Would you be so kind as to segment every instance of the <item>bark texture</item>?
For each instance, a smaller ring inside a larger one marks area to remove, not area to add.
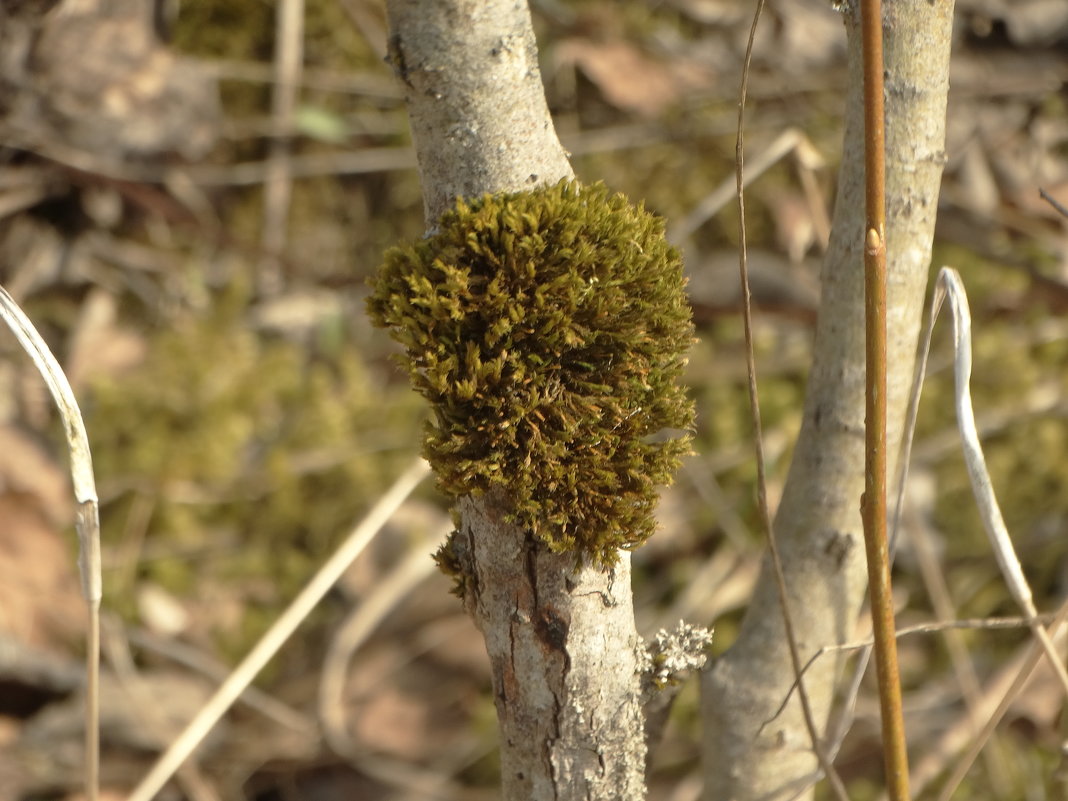
[[[460,197],[476,197],[486,193],[519,191],[573,176],[567,156],[556,135],[546,103],[530,16],[526,0],[443,0],[432,2],[392,0],[387,5],[390,25],[389,59],[404,84],[424,195],[426,219],[430,225]]]
[[[844,9],[849,45],[850,88],[847,95],[845,140],[831,242],[822,273],[822,301],[801,432],[775,524],[803,664],[821,647],[849,640],[867,584],[859,505],[863,484],[864,408],[863,232],[864,218],[863,120],[859,12],[853,3]],[[884,0],[888,265],[888,454],[897,454],[911,377],[929,264],[942,168],[953,0]],[[736,644],[702,676],[706,801],[767,801],[792,798],[812,781],[818,768],[793,685],[795,681],[770,564],[766,563]],[[807,671],[804,681],[819,726],[825,726],[840,665],[839,658],[825,657]]]
[[[573,555],[551,553],[522,530],[501,519],[507,508],[502,499],[466,498],[461,501],[461,551],[470,553],[466,603],[484,636],[492,667],[494,693],[501,734],[501,763],[503,799],[636,799],[644,797],[645,746],[639,682],[643,649],[635,629],[630,582],[630,562],[625,553],[610,571],[589,567],[575,569]]]
[[[643,799],[645,747],[641,711],[640,676],[645,660],[633,618],[628,554],[623,553],[613,571],[576,567],[574,556],[551,554],[524,531],[506,522],[507,497],[464,497],[459,504],[462,522],[455,544],[467,579],[466,604],[484,635],[493,671],[493,684],[500,725],[503,797],[507,801]],[[514,0],[389,0],[390,58],[405,87],[422,182],[428,228],[460,197],[526,189],[574,176],[556,135],[545,100],[528,7]]]

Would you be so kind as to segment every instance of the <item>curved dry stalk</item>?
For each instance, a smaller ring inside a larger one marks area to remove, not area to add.
[[[75,525],[79,541],[79,562],[82,590],[88,609],[88,623],[86,657],[86,694],[87,700],[85,737],[86,753],[85,782],[88,801],[97,801],[99,790],[99,692],[100,608],[102,593],[98,500],[90,450],[83,419],[74,394],[60,365],[30,321],[7,291],[0,286],[0,314],[45,381],[63,420],[69,453],[73,490],[77,504]]]
[[[368,513],[234,670],[128,797],[127,801],[150,801],[159,791],[279,649],[381,529],[400,505],[429,473],[429,466],[420,458],[404,472]]]
[[[1023,621],[1034,633],[1036,641],[1013,683],[965,756],[947,781],[940,796],[941,801],[947,801],[965,775],[1010,704],[1021,689],[1043,653],[1058,677],[1063,690],[1068,694],[1068,676],[1046,624],[1047,616],[1039,616],[1034,605],[1032,595],[997,503],[981,447],[970,394],[970,380],[972,365],[971,342],[971,321],[966,293],[958,272],[945,266],[939,272],[923,332],[913,382],[906,423],[909,434],[903,442],[898,495],[895,513],[895,528],[901,512],[903,481],[906,474],[911,450],[911,437],[928,360],[934,323],[943,302],[948,298],[952,317],[954,346],[955,406],[966,465],[982,519],[998,563],[1011,595],[1024,611]],[[1062,607],[1052,625],[1055,631],[1068,607]],[[920,773],[920,781],[927,781],[930,772],[924,764]]]
[[[995,495],[979,439],[970,393],[970,381],[972,365],[970,313],[966,294],[959,274],[951,268],[943,267],[939,274],[931,314],[933,320],[945,298],[949,298],[953,324],[954,347],[955,403],[965,461],[980,515],[996,558],[1011,595],[1031,622],[1032,631],[1042,647],[1064,690],[1068,695],[1068,673],[1046,629],[1038,618],[1031,591],[1006,526]]]
[[[897,493],[892,528],[895,536],[902,513],[905,480],[908,472],[920,396],[929,358],[935,320],[943,302],[949,297],[953,320],[954,342],[955,402],[959,429],[967,467],[982,518],[998,562],[1012,595],[1026,615],[1021,620],[1005,620],[1004,625],[1012,626],[1025,625],[1033,631],[1037,641],[1012,687],[1007,690],[1000,705],[979,734],[971,751],[961,762],[943,790],[942,801],[946,801],[960,782],[1010,703],[1044,651],[1067,694],[1068,678],[1046,626],[1051,616],[1038,615],[1033,604],[1032,596],[998,506],[983,456],[970,395],[971,353],[971,323],[966,294],[959,274],[951,268],[943,267],[939,273],[921,337],[906,418],[897,483]],[[932,770],[927,760],[916,773],[921,784],[929,781]],[[839,729],[838,740],[843,738],[849,717],[847,712]],[[855,691],[847,696],[846,707],[850,709],[855,698]],[[1065,613],[1063,607],[1053,624],[1054,630]]]

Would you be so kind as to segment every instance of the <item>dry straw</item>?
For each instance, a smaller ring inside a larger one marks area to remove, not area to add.
[[[960,277],[956,270],[945,267],[940,271],[933,298],[926,336],[929,344],[930,328],[943,302],[948,299],[953,322],[955,397],[955,404],[965,461],[978,509],[1003,577],[1013,598],[1021,608],[1038,643],[1056,674],[1064,691],[1068,695],[1068,675],[1047,628],[1038,617],[1031,591],[999,508],[980,443],[973,410],[970,389],[972,363],[971,340],[971,318],[966,294]],[[944,788],[942,798],[947,799],[962,778],[975,753],[974,748],[972,753],[958,768]],[[989,724],[980,741],[987,736],[990,728]]]
[[[428,464],[420,458],[414,462],[379,500],[253,648],[160,758],[140,784],[129,796],[127,801],[148,801],[154,797],[274,655],[389,520],[398,508],[429,472]]]
[[[85,742],[86,746],[85,781],[87,800],[94,801],[98,798],[99,770],[99,665],[100,631],[99,613],[102,594],[98,501],[90,451],[84,423],[71,387],[60,365],[30,321],[7,291],[0,286],[0,314],[44,379],[61,415],[68,445],[73,489],[77,503],[76,522],[80,553],[79,560],[82,589],[88,608],[88,630],[86,655],[87,673],[86,696],[87,700]]]

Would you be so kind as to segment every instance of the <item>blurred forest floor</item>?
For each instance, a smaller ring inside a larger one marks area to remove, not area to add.
[[[104,797],[120,799],[355,523],[418,454],[423,407],[389,359],[394,347],[363,315],[368,280],[389,244],[423,233],[422,204],[400,89],[385,61],[387,32],[380,0],[311,0],[291,18],[262,0],[64,2],[23,0],[0,11],[0,277],[59,355],[85,410],[101,494],[105,568]],[[728,648],[760,562],[737,287],[736,214],[732,199],[709,214],[710,194],[733,183],[736,96],[753,4],[739,0],[533,0],[549,106],[582,181],[602,180],[665,217],[687,260],[699,337],[687,376],[699,409],[696,451],[661,504],[662,532],[635,555],[638,627],[647,636],[681,618],[716,626],[716,652]],[[958,267],[971,294],[975,333],[974,397],[995,485],[1041,610],[1050,611],[1068,589],[1068,223],[1038,191],[1068,205],[1068,5],[1061,0],[958,0],[945,174],[933,264]],[[429,557],[448,523],[447,504],[426,481],[232,711],[161,799],[495,799],[496,727],[483,643]],[[769,162],[747,194],[760,378],[773,502],[781,488],[800,415],[841,136],[845,30],[826,0],[772,1],[757,35],[745,138],[750,175]],[[44,387],[9,337],[0,357],[0,801],[78,798],[84,622],[71,529],[73,512],[61,436]],[[959,453],[952,408],[949,338],[940,323],[919,422],[896,584],[902,627],[943,618],[986,619],[1016,615],[982,531]],[[972,699],[1016,661],[1028,636],[1011,628],[905,636],[900,646],[911,747],[932,798]],[[1065,722],[1055,681],[1040,669],[969,777],[961,798],[1033,800],[1068,797],[1068,776],[1057,769]],[[696,689],[685,689],[652,764],[651,799],[690,801],[698,796]],[[853,728],[837,761],[855,799],[877,798],[881,772],[875,695],[865,683]]]

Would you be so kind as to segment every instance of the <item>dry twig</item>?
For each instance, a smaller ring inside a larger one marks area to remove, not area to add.
[[[280,136],[271,139],[264,190],[264,211],[262,243],[266,255],[260,264],[258,278],[259,288],[272,295],[279,290],[282,280],[279,256],[284,250],[287,239],[287,225],[292,188],[291,157],[291,145],[288,137]],[[272,117],[277,130],[287,131],[292,129],[299,89],[303,54],[304,0],[282,0],[276,10],[275,79],[272,92]]]
[[[751,27],[745,56],[739,93],[736,151],[736,189],[739,211],[739,270],[742,293],[748,389],[756,460],[758,505],[772,561],[780,602],[786,638],[797,684],[798,693],[808,734],[821,768],[829,779],[836,795],[842,801],[848,799],[845,787],[826,754],[801,677],[802,664],[789,603],[785,578],[767,499],[766,472],[752,330],[752,305],[748,274],[744,195],[744,113],[753,45],[765,0],[758,0]]]

